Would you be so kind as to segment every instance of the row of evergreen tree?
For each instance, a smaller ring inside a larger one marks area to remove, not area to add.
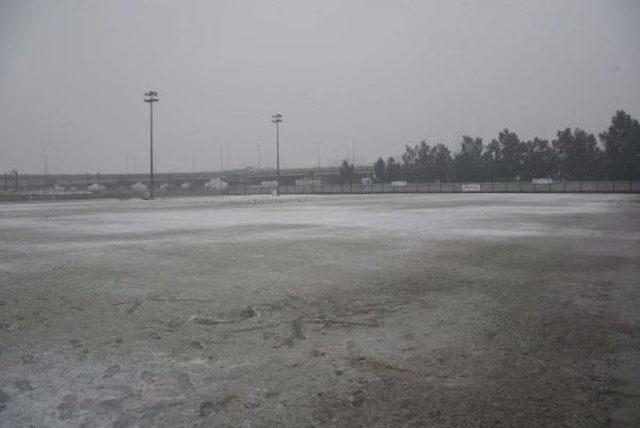
[[[552,141],[538,138],[522,141],[515,132],[505,129],[489,143],[485,145],[482,139],[463,135],[459,151],[453,155],[447,146],[440,143],[431,146],[425,140],[414,146],[407,145],[400,160],[390,156],[386,161],[381,157],[374,163],[375,178],[378,183],[403,180],[410,182],[456,181],[467,182],[527,180],[535,178],[550,178],[558,180],[640,180],[640,122],[621,110],[614,115],[607,130],[599,134],[599,140],[592,134],[577,128],[560,130]],[[354,168],[345,161],[340,169],[343,178],[353,178]]]

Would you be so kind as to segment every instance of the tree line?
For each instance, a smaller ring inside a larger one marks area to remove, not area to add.
[[[559,130],[553,140],[534,138],[523,142],[516,133],[505,128],[497,137],[486,145],[480,137],[462,136],[459,152],[452,154],[448,147],[440,143],[431,146],[425,140],[414,146],[407,145],[400,158],[389,157],[386,161],[381,157],[374,163],[375,181],[380,182],[403,181],[411,182],[446,181],[477,182],[525,180],[536,178],[549,178],[557,180],[640,180],[640,122],[621,110],[612,117],[609,128],[596,136],[578,128]],[[354,166],[345,160],[340,167],[341,178],[349,180],[354,178]]]

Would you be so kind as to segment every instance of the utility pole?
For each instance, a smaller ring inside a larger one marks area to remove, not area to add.
[[[15,178],[15,183],[14,192],[18,193],[18,171],[15,169],[13,169],[12,172],[14,174]]]
[[[219,156],[220,170],[221,176],[222,178],[223,166],[223,147],[224,146],[220,145],[219,150]]]
[[[277,158],[276,163],[277,169],[276,192],[277,197],[281,194],[279,192],[280,176],[280,169],[279,146],[279,126],[282,121],[282,116],[280,113],[272,115],[272,121],[276,126],[276,131],[277,153]]]
[[[257,169],[260,170],[261,166],[261,157],[260,146],[257,142],[256,144],[257,150]]]
[[[157,99],[158,92],[153,91],[145,92],[145,98],[144,102],[149,103],[150,107],[150,178],[149,195],[150,199],[154,199],[154,173],[153,150],[153,103],[158,101],[158,97]]]
[[[5,171],[4,176],[4,193],[7,193],[8,189],[8,175]]]
[[[43,169],[45,178],[46,178],[48,174],[47,161],[47,153],[46,148],[43,148]]]
[[[356,164],[355,155],[355,144],[352,140],[352,164],[354,165]]]

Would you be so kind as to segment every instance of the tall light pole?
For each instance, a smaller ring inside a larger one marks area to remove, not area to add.
[[[276,131],[277,153],[277,169],[276,192],[277,197],[281,194],[279,192],[280,172],[279,148],[279,124],[283,121],[280,113],[272,115],[272,121],[276,126]]]
[[[158,92],[153,91],[145,92],[145,98],[144,102],[149,103],[150,107],[150,178],[149,195],[150,199],[154,199],[154,173],[153,150],[153,103],[158,101],[158,97],[157,99]]]
[[[257,169],[260,170],[261,168],[261,159],[260,144],[258,143],[256,143],[257,151]]]

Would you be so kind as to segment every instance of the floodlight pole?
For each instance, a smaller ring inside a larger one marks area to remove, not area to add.
[[[279,125],[282,121],[282,116],[280,113],[272,115],[272,121],[276,126],[276,131],[277,153],[277,170],[276,191],[276,195],[279,196],[280,194],[279,188],[280,180],[280,170],[279,147]]]
[[[150,107],[150,176],[149,195],[150,199],[154,199],[154,173],[153,150],[153,103],[158,101],[158,97],[157,99],[158,92],[153,91],[145,92],[145,98],[144,102],[149,103]]]

